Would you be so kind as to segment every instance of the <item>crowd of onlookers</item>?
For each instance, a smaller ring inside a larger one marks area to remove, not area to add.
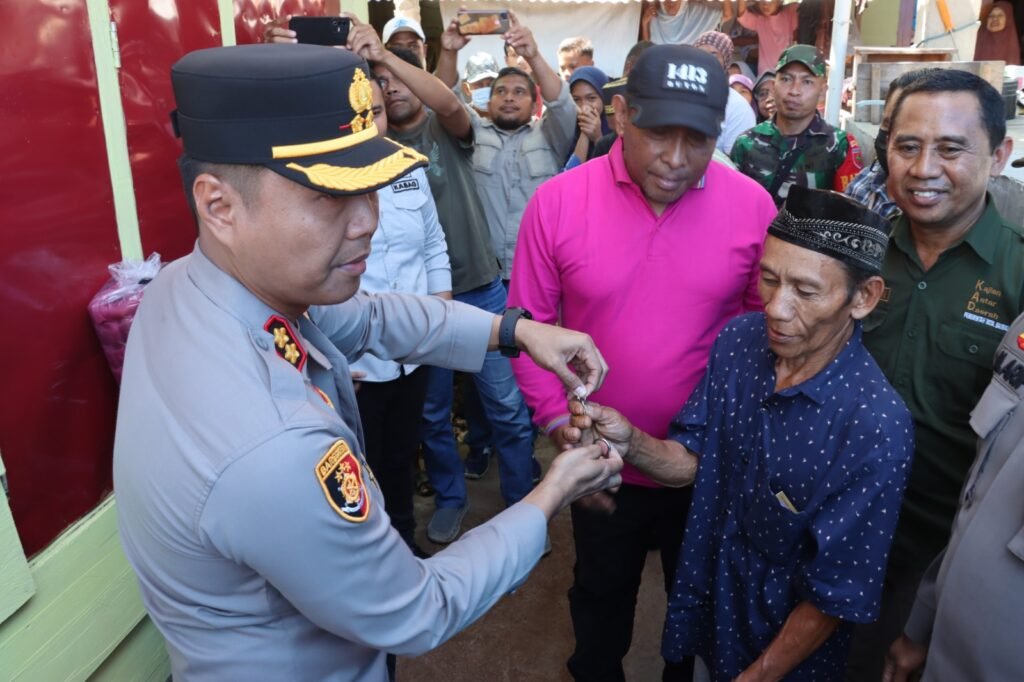
[[[903,468],[893,479],[868,482],[842,467],[843,476],[883,488],[884,512],[900,518],[879,540],[847,558],[862,592],[877,592],[872,604],[823,606],[810,583],[789,597],[837,620],[827,628],[808,620],[766,620],[767,638],[729,630],[741,647],[686,645],[677,651],[704,651],[717,679],[746,678],[783,623],[815,643],[801,653],[779,652],[792,679],[832,679],[843,675],[845,643],[854,642],[847,679],[880,679],[887,647],[899,636],[925,571],[944,544],[974,449],[968,414],[985,387],[996,344],[1022,306],[1019,246],[998,253],[977,245],[986,262],[975,268],[960,241],[1002,243],[1009,229],[985,202],[983,180],[1007,162],[1002,129],[991,120],[980,82],[929,71],[908,73],[890,86],[873,164],[863,169],[858,141],[820,116],[827,67],[819,45],[797,44],[799,4],[752,3],[652,2],[643,14],[639,40],[617,76],[594,67],[594,46],[585,38],[566,38],[549,64],[528,29],[513,20],[503,55],[474,52],[458,73],[458,54],[470,44],[454,23],[443,31],[435,74],[424,72],[426,36],[413,18],[393,18],[379,37],[362,26],[351,48],[371,60],[378,128],[427,156],[430,167],[382,192],[382,215],[365,286],[369,291],[402,289],[400,267],[386,261],[409,235],[394,235],[385,208],[414,204],[433,228],[420,231],[428,282],[447,265],[429,247],[442,226],[452,277],[407,290],[442,294],[497,313],[520,304],[538,318],[591,333],[615,370],[599,397],[657,438],[664,437],[675,413],[705,370],[714,333],[734,314],[769,303],[734,285],[766,278],[758,244],[742,246],[751,261],[721,260],[715,249],[738,249],[741,223],[763,229],[779,207],[790,216],[804,209],[786,204],[795,186],[844,192],[878,216],[898,221],[880,271],[886,286],[863,326],[864,342],[914,417],[915,465],[890,453],[882,459]],[[368,433],[368,459],[382,481],[392,521],[414,550],[410,471],[419,420],[424,464],[437,501],[426,535],[435,544],[455,541],[469,503],[464,478],[480,478],[497,457],[505,501],[520,501],[541,472],[531,452],[538,427],[561,446],[576,433],[556,383],[493,352],[462,396],[469,456],[461,458],[452,430],[453,377],[450,371],[404,367],[360,376],[359,407]],[[667,576],[692,567],[679,553],[691,492],[656,486],[659,477],[629,465],[611,516],[578,503],[572,513],[577,563],[568,601],[578,642],[568,667],[577,679],[616,679],[628,647],[640,568],[649,547],[660,547]],[[666,78],[682,91],[673,108],[704,105],[683,95],[688,91],[724,99],[724,114],[707,129],[654,110],[665,104],[637,98],[635,87],[654,97]],[[633,68],[654,45],[690,45],[712,57],[687,73],[637,75]],[[614,182],[624,163],[647,205],[616,205],[601,187]],[[718,167],[737,170],[763,189],[775,207],[763,207],[736,175],[721,176]],[[1000,292],[985,309],[973,302],[966,278]],[[883,528],[878,497],[847,510]],[[956,108],[978,112],[974,123],[928,120]],[[689,658],[667,660],[666,680],[689,676]],[[675,238],[652,239],[662,222],[690,225]],[[836,218],[845,208],[822,204],[804,218]],[[629,128],[654,156],[633,160]],[[983,151],[989,161],[967,170],[965,156]],[[955,143],[935,137],[946,123],[956,126]],[[711,140],[711,166],[702,167],[702,139]],[[902,133],[890,138],[895,110],[902,109]],[[705,200],[676,215],[674,205],[692,197]],[[671,267],[662,280],[646,251]],[[630,161],[643,163],[649,176],[637,179]],[[749,565],[748,582],[771,581]],[[770,586],[744,585],[759,600]],[[811,578],[805,565],[791,579],[814,582]],[[827,529],[810,529],[821,549]],[[864,240],[855,228],[844,240]],[[725,93],[704,89],[725,82]],[[932,669],[935,679],[958,679]],[[854,527],[832,520],[847,535]]]
[[[799,4],[665,1],[648,5],[620,75],[594,66],[594,46],[584,37],[566,38],[550,61],[512,11],[503,54],[474,53],[457,66],[470,41],[453,21],[442,34],[435,73],[426,71],[426,34],[413,18],[395,17],[378,33],[367,24],[354,23],[347,47],[370,64],[375,129],[424,155],[430,164],[379,190],[380,217],[362,286],[366,291],[437,294],[498,314],[521,305],[534,318],[591,334],[613,370],[593,404],[567,406],[561,384],[528,361],[490,352],[481,371],[461,385],[468,455],[460,455],[451,420],[456,385],[451,371],[367,358],[354,365],[368,463],[381,483],[392,524],[417,555],[428,556],[415,540],[413,463],[419,449],[437,505],[425,533],[434,544],[455,541],[470,503],[464,479],[481,478],[495,459],[506,504],[522,501],[542,473],[532,451],[539,430],[561,447],[599,436],[629,455],[621,491],[580,501],[572,509],[576,562],[569,604],[577,643],[568,667],[577,680],[621,679],[644,557],[660,547],[670,599],[664,679],[688,679],[698,653],[717,679],[877,680],[904,679],[927,661],[927,680],[1012,679],[1019,655],[1007,638],[1014,629],[984,615],[1012,585],[980,579],[981,567],[998,556],[1005,576],[1021,577],[1020,503],[992,481],[1014,459],[1010,411],[1020,395],[1023,334],[1014,321],[1024,308],[1024,239],[986,196],[987,179],[1000,173],[1010,154],[999,93],[975,76],[954,69],[909,72],[889,85],[873,163],[865,169],[857,140],[820,115],[828,69],[820,44],[797,43]],[[1012,17],[998,1],[989,9],[984,31],[1012,30]],[[274,24],[267,41],[290,42],[294,34]],[[1010,529],[994,541],[970,523]],[[1004,510],[981,495],[1008,495]]]

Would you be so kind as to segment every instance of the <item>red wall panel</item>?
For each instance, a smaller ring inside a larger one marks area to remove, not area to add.
[[[261,42],[266,23],[282,15],[297,15],[320,16],[324,14],[324,0],[234,0],[236,41],[239,44],[248,44]]]
[[[111,487],[111,458],[117,389],[89,321],[86,305],[107,278],[106,265],[121,259],[99,106],[94,58],[85,0],[0,0],[0,22],[9,29],[0,43],[0,75],[5,89],[0,105],[5,134],[0,139],[0,153],[7,163],[0,191],[0,305],[6,320],[0,339],[0,369],[6,385],[0,404],[0,449],[8,471],[11,506],[26,552],[32,555],[98,503]],[[175,165],[181,150],[168,121],[173,104],[169,67],[187,51],[222,44],[216,0],[110,0],[111,18],[116,22],[121,54],[119,77],[144,255],[158,250],[166,262],[189,252],[196,237]],[[258,42],[265,22],[283,13],[323,14],[323,0],[246,0],[235,3],[237,42]]]
[[[197,49],[220,46],[222,41],[216,0],[178,0],[174,2],[148,3],[138,0],[110,0],[111,15],[117,26],[121,55],[120,84],[143,251],[146,257],[153,251],[159,252],[166,263],[190,252],[197,234],[181,187],[176,161],[181,152],[180,142],[174,137],[169,116],[174,107],[169,68],[185,53]]]
[[[120,258],[99,105],[91,40],[84,0],[43,3],[32,0],[4,0],[0,18],[6,28],[0,48],[0,73],[4,88],[0,111],[5,133],[0,138],[0,157],[5,160],[4,182],[0,184],[0,305],[5,321],[0,346],[4,390],[0,405],[0,449],[8,472],[12,511],[26,551],[33,553],[97,503],[111,485],[110,462],[115,409],[115,385],[86,313],[87,302],[107,277],[106,265]]]

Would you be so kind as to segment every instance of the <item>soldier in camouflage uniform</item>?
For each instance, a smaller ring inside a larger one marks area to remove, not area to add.
[[[812,45],[794,45],[783,52],[778,63],[775,81],[775,96],[777,111],[773,118],[761,123],[736,139],[730,156],[740,171],[754,179],[769,191],[778,207],[783,203],[792,184],[813,188],[842,191],[863,167],[860,150],[853,136],[826,123],[817,111],[817,104],[825,87],[825,62],[821,53]]]

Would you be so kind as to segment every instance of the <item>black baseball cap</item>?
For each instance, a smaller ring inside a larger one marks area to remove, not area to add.
[[[695,47],[678,45],[656,45],[645,50],[635,62],[627,80],[625,91],[631,107],[637,110],[632,120],[633,124],[641,128],[672,126],[688,127],[712,137],[720,136],[728,96],[729,88],[726,72],[715,57]]]
[[[347,50],[306,44],[256,44],[205,49],[188,53],[172,67],[172,82],[177,108],[171,115],[176,133],[183,139],[184,153],[197,160],[215,163],[262,165],[291,180],[321,192],[338,195],[353,195],[371,192],[428,163],[426,157],[380,135],[373,121],[370,71],[365,61]]]

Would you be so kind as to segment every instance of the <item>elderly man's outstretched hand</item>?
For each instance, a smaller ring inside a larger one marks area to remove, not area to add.
[[[570,429],[575,429],[581,434],[591,429],[598,439],[603,439],[624,457],[628,455],[633,434],[633,426],[625,416],[612,408],[602,406],[589,400],[585,402],[569,400],[569,409],[571,416],[569,423]],[[571,436],[577,433],[570,430]]]

